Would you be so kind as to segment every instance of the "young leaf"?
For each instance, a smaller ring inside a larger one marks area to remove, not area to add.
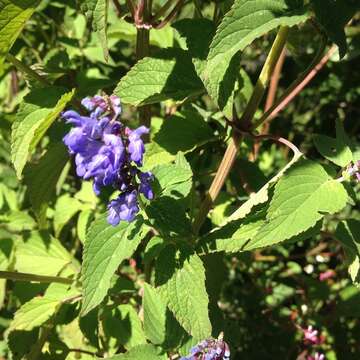
[[[187,258],[175,259],[176,252],[168,246],[162,252],[157,264],[157,282],[161,296],[162,296],[178,321],[187,332],[198,339],[203,339],[211,336],[211,325],[208,312],[208,305],[209,301],[205,286],[205,270],[202,262],[198,255],[194,254],[190,255]]]
[[[132,256],[137,247],[140,243],[146,229],[143,225],[143,220],[140,216],[134,222],[130,223],[123,221],[116,227],[109,225],[106,219],[106,215],[94,221],[90,227],[84,246],[83,264],[82,269],[83,293],[83,300],[81,314],[84,315],[97,306],[105,297],[110,286],[110,282],[111,278],[122,261]]]
[[[160,129],[154,137],[154,141],[171,154],[175,154],[180,151],[185,152],[191,151],[196,147],[200,146],[209,141],[215,138],[212,130],[199,114],[193,111],[184,111],[165,119]]]
[[[314,162],[307,160],[302,160],[294,165],[279,181],[275,186],[275,190],[268,209],[266,218],[266,222],[257,233],[251,243],[252,248],[262,247],[274,244],[274,239],[278,242],[288,239],[314,226],[326,213],[333,214],[343,209],[347,202],[348,195],[343,185],[329,176],[322,166]]]
[[[102,47],[105,60],[108,61],[109,54],[107,42],[107,29],[108,7],[108,0],[81,0],[81,8],[92,25],[92,29],[96,32],[99,38]]]
[[[34,211],[40,223],[43,223],[48,204],[55,192],[57,183],[61,173],[68,159],[68,154],[64,145],[61,141],[51,146],[44,156],[40,159],[38,163],[25,168],[24,177],[24,181],[27,186],[27,192]]]
[[[203,73],[203,78],[207,79],[207,89],[214,89],[218,88],[220,82],[223,82],[226,77],[231,76],[230,68],[235,60],[233,59],[236,54],[250,44],[257,38],[280,26],[293,26],[307,20],[309,16],[300,2],[296,1],[278,0],[271,1],[265,0],[235,0],[231,10],[224,17],[216,32],[216,34],[210,46],[207,65]]]
[[[40,1],[38,0],[24,0],[20,1],[12,0],[2,0],[0,3],[0,68],[2,65],[4,58],[10,49],[21,32],[24,26],[27,21],[31,16],[35,10]]]
[[[41,275],[55,276],[68,265],[72,262],[72,257],[57,239],[45,232],[39,232],[33,231],[28,238],[18,244],[16,249],[15,264],[15,269],[20,272],[31,273]]]
[[[63,89],[52,87],[50,88],[42,88],[34,90],[24,98],[24,102],[17,114],[16,119],[12,127],[12,144],[11,148],[12,160],[18,177],[20,178],[24,167],[30,154],[34,149],[47,130],[63,110],[66,105],[72,98],[74,94],[74,90],[65,94]]]
[[[123,354],[116,355],[106,359],[110,360],[167,360],[167,356],[163,353],[157,348],[153,345],[149,344],[145,344],[143,345],[139,345],[133,348],[127,352]],[[100,358],[96,358],[98,359],[100,360]]]
[[[352,280],[355,284],[359,284],[360,282],[360,221],[353,219],[349,219],[349,220],[341,222],[338,226],[336,230],[335,236],[343,245],[349,266],[348,270]]]
[[[121,79],[114,92],[117,95],[122,99],[122,102],[137,106],[142,105],[155,103],[170,99],[178,101],[182,101],[190,97],[201,94],[204,90],[201,80],[197,76],[189,54],[184,50],[173,48],[169,48],[160,51],[152,57],[146,57],[135,64],[125,77]]]

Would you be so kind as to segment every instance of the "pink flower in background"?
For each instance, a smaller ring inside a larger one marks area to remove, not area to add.
[[[310,325],[306,329],[302,329],[304,333],[304,342],[309,343],[315,344],[319,344],[320,343],[320,339],[318,336],[318,331],[316,330]]]
[[[331,278],[335,276],[336,274],[334,270],[328,270],[319,274],[319,279],[320,281],[324,281]]]
[[[324,354],[323,354],[316,352],[314,356],[311,356],[311,355],[307,357],[307,360],[325,360],[325,358]]]

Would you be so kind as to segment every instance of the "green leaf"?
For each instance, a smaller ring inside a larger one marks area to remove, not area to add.
[[[146,208],[146,212],[150,219],[150,221],[160,232],[176,236],[185,236],[191,233],[191,224],[185,212],[187,204],[187,199],[192,187],[192,173],[191,168],[175,164],[167,164],[158,166],[152,170],[156,180],[153,185],[155,195],[155,199],[151,201]]]
[[[68,290],[68,285],[58,284],[51,284],[43,296],[39,296],[32,299],[24,304],[20,308],[15,314],[15,316],[9,327],[9,331],[20,330],[30,331],[36,327],[40,326],[52,317],[59,309],[62,304],[62,301],[74,294],[74,290]]]
[[[105,60],[108,61],[109,53],[107,43],[107,29],[108,7],[108,0],[81,0],[81,9],[85,14],[88,20],[90,20],[92,25],[92,29],[96,32],[100,41],[102,47]]]
[[[12,147],[11,145],[12,160],[18,177],[20,178],[24,167],[30,154],[34,149],[47,130],[63,110],[68,102],[71,100],[74,94],[74,90],[65,94],[63,89],[52,87],[50,88],[42,88],[34,90],[24,98],[24,102],[17,114],[16,119],[12,127]]]
[[[202,145],[215,138],[212,130],[199,114],[193,111],[183,111],[182,113],[178,113],[165,119],[159,131],[155,135],[153,140],[169,153],[174,154],[180,151],[185,152],[185,153],[191,151],[195,148]]]
[[[344,131],[343,126],[340,120],[336,120],[336,139],[330,137],[325,135],[315,135],[313,139],[316,147],[320,154],[337,165],[343,167],[349,164],[353,160],[353,155],[349,145],[349,141]]]
[[[146,171],[151,170],[156,166],[169,163],[174,160],[175,156],[164,149],[155,142],[152,142],[145,145],[145,149],[143,170]]]
[[[166,303],[162,298],[157,290],[157,289],[144,282],[143,308],[144,312],[144,329],[146,336],[153,344],[160,345],[164,349],[171,349],[176,348],[187,334],[178,323],[167,307]]]
[[[232,215],[227,218],[226,222],[228,222],[239,219],[243,218],[250,213],[253,208],[257,205],[267,202],[269,195],[269,189],[282,177],[285,172],[293,166],[303,155],[300,153],[295,154],[291,161],[272,178],[263,186],[262,186],[260,190],[255,193],[251,194],[249,199],[236,210]]]
[[[265,213],[265,209],[258,213],[247,216],[245,220],[236,220],[231,222],[220,228],[213,231],[202,238],[199,244],[199,247],[205,254],[221,252],[231,253],[249,251],[267,246],[274,245],[284,240],[283,238],[278,238],[274,237],[271,242],[264,245],[256,242],[256,236],[266,222]],[[320,220],[314,226],[299,234],[292,237],[286,240],[293,243],[306,240],[314,236],[320,232],[322,223]]]
[[[77,233],[78,237],[82,244],[86,243],[85,242],[87,232],[91,221],[92,221],[93,217],[93,210],[89,209],[85,209],[80,212],[77,223]]]
[[[203,92],[203,86],[201,81],[197,76],[189,54],[184,50],[173,48],[169,48],[160,51],[152,57],[147,57],[137,62],[127,74],[121,80],[113,93],[121,97],[123,103],[127,103],[135,106],[155,103],[170,99],[178,101],[182,101],[190,97],[198,95]]]
[[[216,32],[216,34],[211,43],[206,66],[203,72],[203,78],[210,95],[217,94],[215,98],[229,98],[226,94],[229,90],[226,84],[233,82],[228,80],[232,78],[234,69],[238,60],[236,59],[235,55],[243,50],[257,38],[280,26],[293,26],[307,20],[308,16],[306,13],[301,1],[276,0],[272,1],[264,0],[235,0],[231,9],[224,17]],[[225,95],[221,95],[221,91],[225,92]],[[222,90],[219,84],[224,85]]]
[[[360,285],[360,221],[353,219],[348,219],[350,220],[340,222],[336,230],[335,236],[343,245],[349,266],[348,270],[352,280],[355,284]]]
[[[97,306],[103,299],[106,295],[111,283],[111,278],[122,261],[131,257],[144,236],[146,229],[143,225],[143,220],[140,216],[134,222],[130,223],[123,221],[115,228],[107,223],[106,216],[102,217],[94,221],[91,226],[87,235],[84,247],[83,263],[82,270],[83,292],[83,301],[81,314],[84,315]]]
[[[155,193],[158,196],[169,196],[173,197],[177,199],[186,197],[190,192],[192,185],[192,173],[191,169],[187,168],[174,164],[168,164],[164,165],[161,165],[153,169],[152,172],[157,181],[154,185]]]
[[[10,49],[21,32],[26,22],[30,18],[39,2],[39,0],[2,0],[0,3],[0,67],[1,69],[4,58]]]
[[[316,18],[322,26],[329,37],[339,48],[339,54],[341,59],[346,54],[347,46],[346,37],[344,29],[346,25],[360,8],[360,5],[358,1],[346,0],[312,0],[311,2],[313,5]]]
[[[25,169],[24,176],[24,181],[27,186],[27,192],[33,209],[40,223],[44,223],[46,211],[49,202],[55,193],[56,185],[68,159],[68,154],[64,145],[61,141],[51,146],[49,149],[37,164],[31,165]]]
[[[109,358],[106,359],[110,360],[167,360],[167,358],[166,354],[162,354],[159,349],[154,346],[150,344],[144,344],[146,345],[141,345],[134,347],[130,350],[127,352],[123,354],[113,356]],[[100,358],[96,358],[98,359],[100,360]]]
[[[266,222],[257,233],[255,237],[251,242],[252,248],[264,247],[290,238],[312,227],[326,214],[333,214],[343,209],[346,205],[348,196],[346,191],[342,184],[330,177],[321,165],[308,160],[302,160],[289,169],[276,185],[275,190],[268,209],[266,218]]]
[[[144,283],[143,307],[144,313],[144,330],[147,338],[154,344],[161,344],[165,341],[166,333],[166,314],[167,308],[166,304],[162,299],[156,290],[148,284]]]
[[[17,244],[15,262],[15,269],[20,272],[29,273],[40,275],[56,276],[68,265],[72,263],[72,257],[62,245],[59,241],[45,232],[35,232],[30,233],[30,236]]]
[[[207,58],[211,41],[215,33],[215,26],[213,22],[207,19],[186,19],[176,22],[173,26],[186,40],[187,46],[192,57],[192,61],[198,75],[202,80],[209,94],[215,102],[228,118],[232,120],[232,115],[234,99],[234,94],[237,87],[236,84],[240,75],[240,57],[234,57],[230,64],[225,61],[220,62],[217,67],[213,70],[212,77],[216,78],[216,82],[209,81],[206,71]]]
[[[68,223],[75,214],[85,208],[86,206],[81,203],[80,201],[73,197],[72,198],[69,194],[65,194],[58,198],[55,207],[54,218],[54,222],[55,236],[59,236],[63,227]]]
[[[188,333],[198,339],[203,339],[211,336],[211,325],[208,312],[208,305],[209,301],[205,285],[205,270],[202,262],[198,255],[194,254],[190,255],[186,258],[175,258],[176,252],[175,248],[169,246],[162,251],[158,261],[156,274],[161,296],[165,299],[169,308],[173,313],[177,320]]]
[[[104,334],[108,340],[115,340],[117,344],[123,345],[126,349],[130,349],[137,345],[146,344],[146,339],[139,316],[133,307],[127,304],[123,304],[111,309],[105,309],[102,315]]]

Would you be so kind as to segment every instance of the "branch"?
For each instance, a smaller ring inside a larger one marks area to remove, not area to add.
[[[275,104],[255,123],[254,128],[256,128],[269,119],[277,116],[279,112],[283,110],[301,91],[315,76],[327,62],[332,55],[336,49],[335,45],[331,47],[325,56],[322,55],[326,46],[326,42],[324,39],[315,57],[309,66],[290,86]]]
[[[167,16],[166,18],[157,25],[154,26],[155,29],[160,29],[162,28],[174,18],[183,5],[185,0],[179,0],[173,9]]]
[[[243,128],[250,130],[252,127],[252,120],[255,113],[264,94],[266,86],[269,82],[275,66],[285,45],[289,31],[288,27],[281,27],[275,39],[271,49],[264,64],[251,97],[240,120]],[[201,204],[199,212],[193,223],[193,232],[197,235],[213,203],[217,197],[234,163],[236,157],[237,149],[242,139],[238,134],[233,133],[233,138],[227,148],[223,158],[208,192],[202,204]]]
[[[6,55],[6,59],[14,65],[17,69],[26,74],[33,79],[37,81],[46,86],[47,86],[51,85],[49,81],[44,77],[40,75],[35,71],[23,63],[14,56],[9,53]]]

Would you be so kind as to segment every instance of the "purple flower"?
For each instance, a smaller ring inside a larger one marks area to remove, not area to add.
[[[119,195],[117,199],[110,201],[108,208],[108,215],[107,219],[110,224],[114,226],[118,225],[121,220],[124,220],[130,222],[134,219],[139,210],[137,198],[137,191],[133,190],[132,192],[125,192]]]
[[[145,149],[143,141],[141,138],[142,135],[147,134],[149,133],[149,129],[144,126],[141,126],[135,130],[127,129],[126,130],[128,137],[129,142],[128,147],[128,152],[129,150],[131,160],[135,162],[136,164],[140,166],[142,165],[143,155],[145,151]]]
[[[190,350],[190,355],[186,357],[182,357],[180,360],[230,360],[230,351],[229,347],[226,342],[225,343],[221,337],[218,339],[210,339],[204,340],[199,343]]]
[[[151,182],[152,182],[154,178],[153,174],[149,172],[144,172],[146,173],[139,172],[138,175],[139,181],[140,179],[139,192],[143,194],[147,199],[152,200],[154,197],[153,191],[151,186]]]
[[[87,97],[83,99],[81,103],[88,111],[92,112],[92,116],[97,117],[103,113],[107,112],[116,118],[121,112],[121,107],[120,100],[117,96],[113,95],[109,96],[102,96],[96,95],[93,97]]]
[[[88,116],[83,116],[72,110],[64,112],[61,116],[73,127],[63,139],[70,153],[75,155],[76,173],[85,180],[93,179],[93,187],[95,194],[99,195],[102,187],[111,186],[121,191],[118,198],[110,202],[108,206],[108,222],[115,226],[122,220],[132,222],[139,210],[137,198],[141,192],[150,201],[154,196],[151,186],[153,175],[148,172],[142,173],[138,168],[142,163],[143,156],[145,149],[141,136],[149,131],[146,127],[142,126],[134,130],[126,129],[117,119],[121,112],[120,100],[116,95],[106,96],[96,96],[83,99],[82,104],[89,112]]]

